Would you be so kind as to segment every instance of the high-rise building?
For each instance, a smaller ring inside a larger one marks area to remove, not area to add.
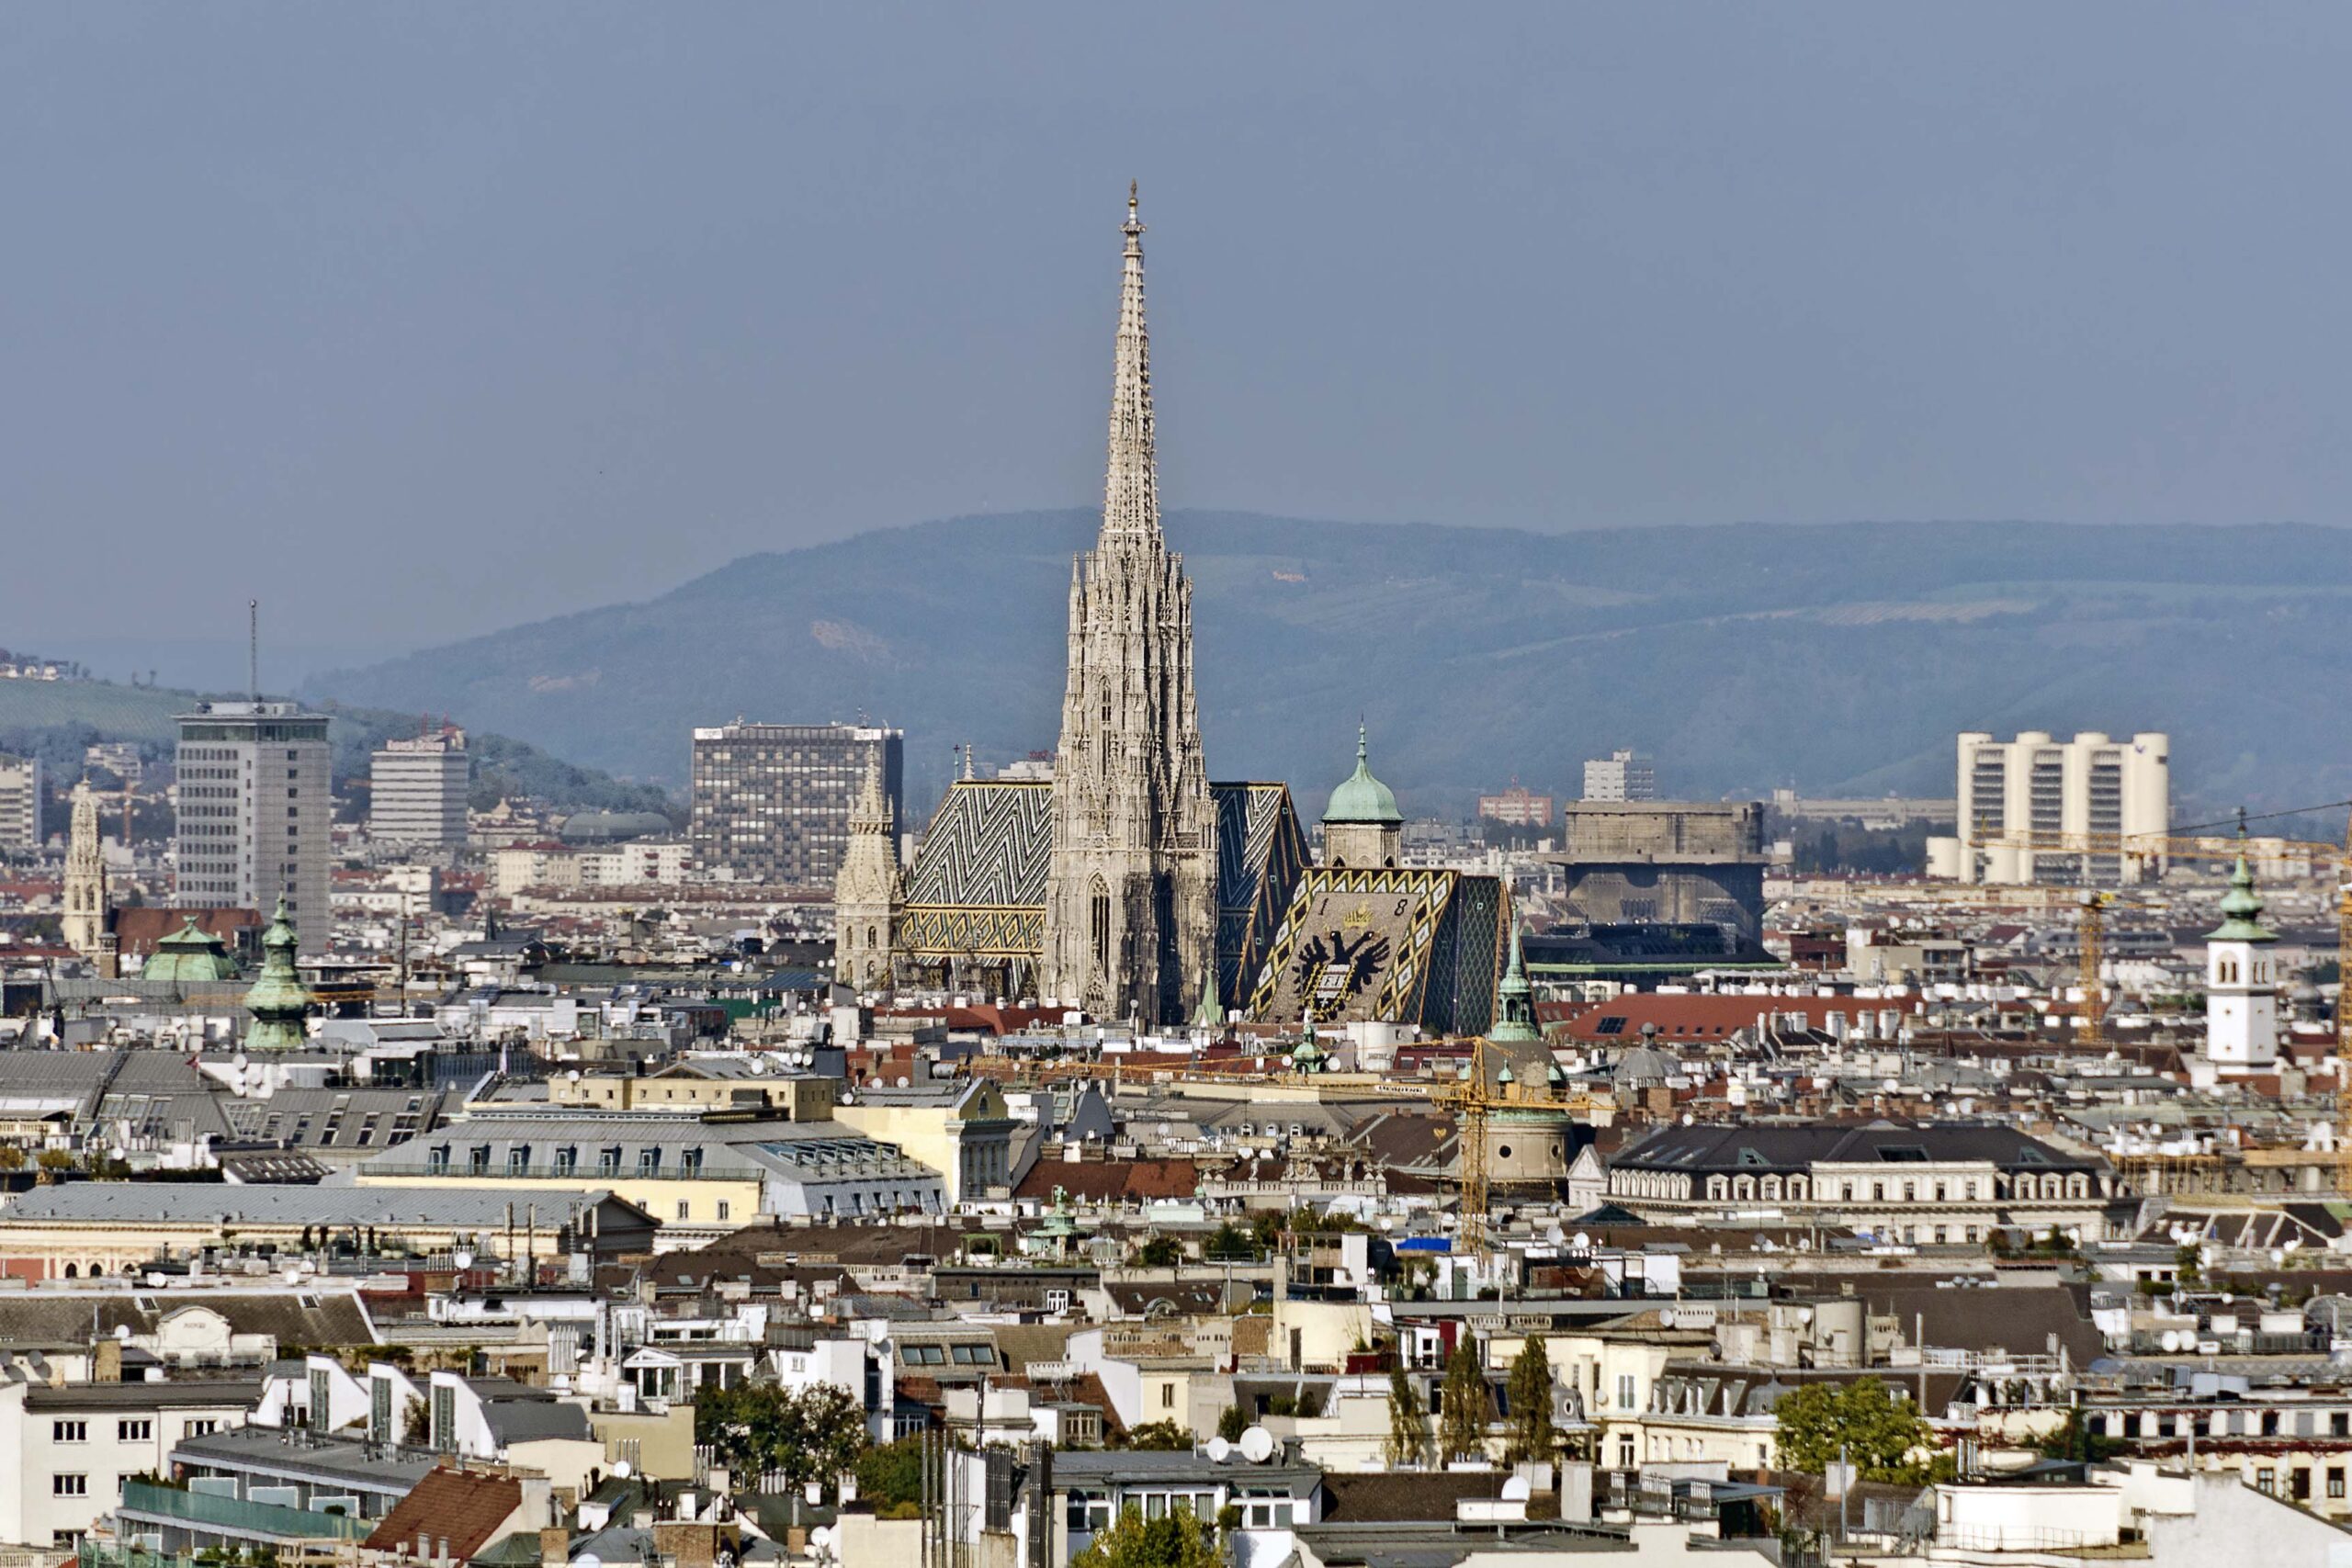
[[[1957,838],[1929,840],[1929,870],[1964,882],[2017,885],[2041,883],[2111,885],[2140,882],[2161,873],[2162,856],[2037,848],[2032,841],[2165,835],[2169,830],[2168,736],[2146,731],[2120,741],[2099,732],[2083,732],[2064,742],[2044,732],[2025,732],[2005,743],[1984,732],[1963,732],[1957,737]]]
[[[327,715],[305,712],[291,701],[214,701],[179,716],[175,759],[175,902],[184,907],[228,907],[272,910],[281,897],[311,951],[325,951],[333,934],[330,900],[331,758]]]
[[[1480,820],[1506,827],[1541,829],[1554,826],[1558,810],[1553,795],[1532,792],[1515,783],[1500,794],[1479,795],[1476,805],[1477,816]]]
[[[1052,790],[1052,831],[1045,897],[1043,991],[1101,1016],[1136,1018],[1147,1024],[1184,1020],[1215,976],[1218,897],[1217,813],[1207,783],[1193,685],[1191,583],[1162,536],[1159,509],[1140,220],[1132,187],[1126,221],[1102,518],[1095,547],[1073,561],[1069,594],[1068,662],[1062,727]]]
[[[38,849],[41,841],[42,772],[40,759],[0,755],[0,852],[30,852]]]
[[[1627,750],[1616,750],[1606,759],[1588,760],[1584,764],[1583,800],[1597,802],[1649,802],[1657,798],[1654,762],[1650,757]]]
[[[731,724],[693,730],[690,832],[696,864],[704,874],[759,884],[831,887],[850,843],[853,817],[867,772],[879,762],[884,795],[895,821],[902,796],[903,734],[899,729],[849,725],[781,725],[748,723],[740,718]]]
[[[424,848],[460,846],[466,842],[470,763],[462,729],[447,726],[436,732],[389,740],[371,756],[369,835],[377,840]]]

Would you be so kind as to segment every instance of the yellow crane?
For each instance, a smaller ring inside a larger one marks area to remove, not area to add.
[[[1483,1036],[1473,1039],[1464,1076],[1455,1084],[1439,1087],[1433,1098],[1452,1108],[1455,1118],[1459,1197],[1458,1243],[1464,1255],[1482,1257],[1487,1252],[1489,1187],[1487,1158],[1487,1127],[1489,1112],[1503,1099],[1490,1086],[1487,1067],[1487,1041]]]

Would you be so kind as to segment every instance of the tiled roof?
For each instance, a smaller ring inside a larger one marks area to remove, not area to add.
[[[1159,1160],[1084,1162],[1038,1161],[1013,1191],[1016,1197],[1049,1201],[1057,1187],[1072,1201],[1089,1202],[1136,1202],[1189,1196],[1197,1191],[1200,1179],[1196,1162],[1186,1157]]]
[[[436,1554],[444,1541],[458,1562],[469,1559],[494,1540],[523,1502],[523,1487],[515,1478],[439,1467],[428,1473],[382,1520],[364,1544],[388,1552],[416,1542],[420,1537],[430,1538]]]

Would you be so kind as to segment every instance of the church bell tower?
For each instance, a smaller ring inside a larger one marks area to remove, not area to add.
[[[1053,793],[1052,845],[1046,899],[1042,992],[1104,1018],[1134,1018],[1146,1027],[1182,1021],[1212,975],[1216,907],[1216,818],[1201,745],[1194,691],[1189,580],[1160,534],[1138,204],[1131,186],[1125,239],[1103,514],[1096,546],[1074,561],[1069,592],[1067,682]]]

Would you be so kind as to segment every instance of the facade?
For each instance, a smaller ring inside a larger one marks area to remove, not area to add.
[[[243,1425],[259,1387],[248,1380],[34,1383],[0,1381],[0,1448],[13,1461],[0,1470],[0,1541],[25,1546],[68,1546],[116,1511],[128,1478],[168,1472],[167,1456],[182,1438]]]
[[[884,798],[895,821],[902,794],[903,733],[898,729],[838,724],[805,725],[752,724],[741,720],[693,731],[690,834],[696,864],[706,875],[767,885],[831,887],[849,847],[854,809],[869,770],[879,764]]]
[[[2075,1155],[2000,1125],[1954,1122],[1908,1125],[1882,1122],[1860,1125],[1691,1125],[1663,1128],[1611,1160],[1610,1201],[1643,1215],[1774,1213],[1847,1225],[1885,1241],[1928,1246],[1982,1246],[1996,1228],[2064,1234],[2086,1242],[2129,1234],[2137,1201],[2119,1194],[2111,1169],[2102,1158]]]
[[[1584,764],[1582,797],[1587,802],[1644,802],[1657,799],[1654,760],[1630,750],[1617,750],[1605,759],[1588,760]]]
[[[2064,742],[2044,732],[2025,732],[2005,743],[1984,732],[1962,732],[1957,739],[1957,837],[1930,840],[1930,872],[1966,882],[2002,885],[2049,883],[2099,885],[2135,884],[2161,874],[2162,856],[2040,852],[1999,840],[2060,835],[2164,835],[2169,829],[2168,736],[2144,731],[2120,741],[2099,732],[2083,732]]]
[[[38,849],[41,841],[42,768],[39,759],[0,755],[0,852],[28,852]]]
[[[904,909],[904,886],[897,859],[893,820],[877,765],[870,768],[851,823],[852,838],[834,886],[835,981],[870,990],[888,990],[892,984],[898,927]]]
[[[986,1197],[991,1188],[1006,1188],[1011,1180],[1011,1144],[1014,1124],[999,1087],[985,1078],[895,1088],[872,1088],[856,1091],[854,1102],[837,1106],[832,1114],[840,1124],[904,1151],[909,1156],[942,1174],[950,1205]]]
[[[175,902],[184,907],[269,908],[279,897],[313,952],[325,952],[333,934],[330,897],[331,759],[328,716],[305,712],[293,702],[256,701],[212,702],[179,717],[176,755]]]
[[[63,889],[62,937],[66,945],[86,958],[100,959],[108,940],[108,894],[96,793],[85,783],[74,790]]]
[[[372,755],[370,779],[369,834],[389,842],[432,849],[463,846],[467,839],[467,807],[472,772],[463,730],[447,726],[436,733],[390,740]]]
[[[1515,784],[1502,793],[1478,796],[1476,809],[1479,819],[1506,827],[1539,829],[1550,828],[1556,815],[1556,802],[1551,795],[1535,793]]]
[[[1567,902],[1593,924],[1700,922],[1728,928],[1751,940],[1760,933],[1765,868],[1762,807],[1758,803],[1600,802],[1570,802],[1564,810],[1562,852],[1547,858],[1566,868]]]
[[[1203,756],[1193,678],[1191,584],[1162,537],[1159,513],[1140,224],[1132,190],[1126,221],[1103,518],[1095,548],[1073,562],[1069,601],[1068,665],[1060,742],[1054,775],[1042,986],[1047,996],[1102,1016],[1134,1018],[1148,1025],[1182,1020],[1216,978],[1217,822]]]

